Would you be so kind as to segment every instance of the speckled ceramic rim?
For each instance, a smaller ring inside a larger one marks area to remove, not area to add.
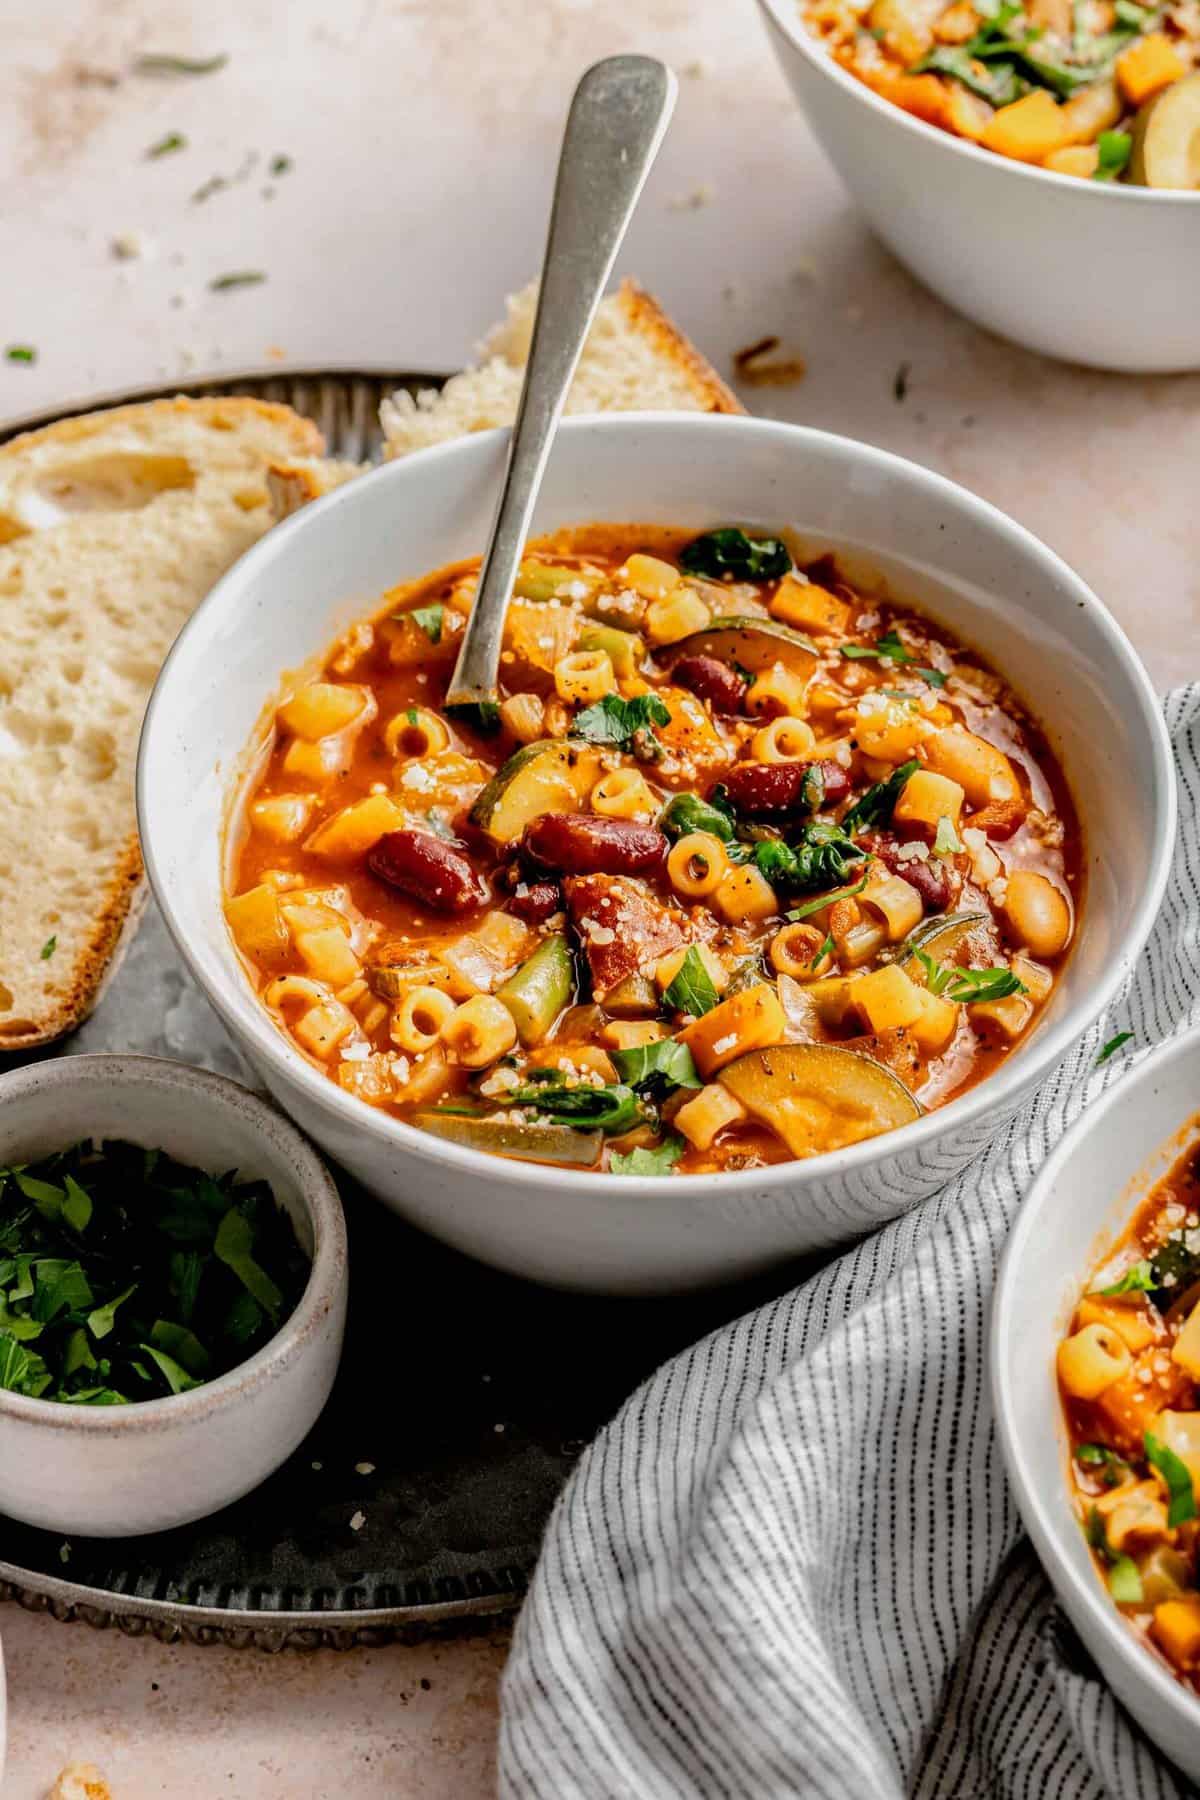
[[[1018,1102],[1094,1023],[1127,980],[1152,928],[1168,878],[1176,828],[1177,803],[1172,753],[1161,709],[1145,669],[1112,615],[1079,575],[1026,528],[977,495],[918,464],[857,441],[805,427],[742,416],[645,412],[574,416],[559,427],[562,436],[641,434],[640,454],[649,433],[710,432],[726,436],[735,455],[738,439],[757,441],[758,447],[799,443],[811,452],[833,454],[913,488],[913,503],[940,509],[1012,541],[1062,608],[1085,606],[1132,690],[1128,729],[1143,735],[1153,763],[1153,784],[1145,799],[1153,815],[1155,850],[1129,927],[1102,980],[1058,1018],[1036,1032],[999,1071],[902,1130],[913,1152]],[[275,566],[295,538],[332,529],[335,514],[362,483],[379,482],[402,488],[409,470],[431,461],[479,458],[487,442],[502,432],[474,433],[385,465],[305,506],[255,544],[211,591],[180,634],[164,663],[145,715],[137,764],[137,807],[145,868],[168,930],[194,978],[237,1043],[249,1042],[260,1062],[301,1085],[312,1108],[393,1145],[411,1160],[455,1168],[486,1182],[495,1159],[489,1154],[449,1143],[356,1100],[291,1048],[237,967],[209,967],[176,915],[172,883],[159,864],[150,795],[150,766],[159,712],[168,712],[174,670],[207,612],[256,587],[274,591],[277,603],[287,603]],[[895,1153],[892,1133],[811,1158],[755,1170],[638,1178],[647,1203],[669,1192],[678,1199],[719,1191],[733,1195],[777,1187],[797,1188],[877,1164]],[[538,1190],[575,1186],[598,1198],[628,1193],[628,1178],[608,1173],[570,1171],[530,1163],[521,1165],[521,1181]]]
[[[778,30],[823,76],[856,102],[885,117],[899,129],[939,142],[948,153],[983,163],[1017,183],[1033,180],[1042,183],[1051,183],[1077,194],[1086,193],[1094,203],[1115,206],[1195,206],[1200,200],[1200,194],[1183,190],[1150,189],[1112,182],[1085,181],[995,154],[930,124],[880,96],[835,62],[819,41],[803,25],[800,11],[802,0],[758,0],[761,7]]]
[[[997,1282],[989,1344],[989,1374],[1003,1458],[1022,1518],[1042,1561],[1085,1613],[1092,1628],[1128,1668],[1132,1680],[1153,1694],[1154,1702],[1172,1714],[1191,1733],[1200,1735],[1200,1703],[1136,1640],[1096,1580],[1087,1580],[1057,1549],[1061,1534],[1038,1484],[1029,1478],[1020,1434],[1014,1424],[1014,1408],[1008,1379],[1011,1299],[1021,1280],[1023,1267],[1036,1248],[1039,1220],[1063,1169],[1075,1155],[1079,1146],[1115,1109],[1134,1114],[1140,1090],[1153,1086],[1167,1067],[1177,1062],[1191,1063],[1195,1077],[1200,1081],[1200,1031],[1197,1027],[1148,1054],[1138,1068],[1112,1086],[1078,1118],[1042,1166],[1025,1199],[1007,1243]],[[1086,1269],[1065,1272],[1082,1282]]]
[[[226,1374],[185,1393],[121,1407],[86,1407],[39,1400],[0,1389],[0,1415],[79,1436],[121,1438],[166,1430],[210,1416],[228,1403],[264,1387],[294,1362],[330,1310],[347,1279],[346,1229],[337,1190],[323,1163],[297,1129],[275,1108],[230,1079],[166,1059],[138,1056],[92,1054],[39,1063],[0,1076],[0,1103],[42,1090],[57,1090],[63,1099],[64,1145],[71,1142],[70,1097],[75,1090],[99,1085],[154,1091],[185,1090],[198,1106],[219,1114],[237,1113],[292,1171],[313,1232],[314,1246],[310,1276],[297,1306],[282,1328],[254,1356]]]

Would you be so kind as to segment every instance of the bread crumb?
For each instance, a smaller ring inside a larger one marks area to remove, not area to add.
[[[367,1461],[360,1461],[355,1464],[355,1472],[360,1475],[364,1476],[368,1476],[375,1472],[376,1466],[374,1463]]]
[[[354,1513],[349,1521],[349,1526],[352,1531],[356,1532],[360,1531],[366,1521],[365,1514],[360,1510]]]
[[[710,204],[715,197],[713,188],[707,184],[700,184],[689,192],[669,198],[667,202],[668,209],[674,211],[685,211],[698,210]]]
[[[111,241],[111,250],[113,257],[120,261],[137,260],[152,260],[156,247],[153,240],[139,231],[130,230],[116,234]]]
[[[785,352],[780,355],[780,339],[775,334],[767,334],[734,354],[733,361],[737,377],[749,385],[790,385],[801,381],[806,373],[806,363],[800,355]]]
[[[94,1764],[72,1763],[61,1771],[53,1788],[48,1796],[48,1800],[113,1800],[111,1790],[102,1774]]]

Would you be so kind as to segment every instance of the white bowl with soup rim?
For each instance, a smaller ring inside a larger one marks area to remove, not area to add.
[[[1091,1271],[1125,1232],[1139,1204],[1192,1142],[1200,1142],[1200,1030],[1189,1031],[1153,1052],[1090,1105],[1057,1145],[1022,1204],[1005,1252],[994,1299],[989,1358],[991,1386],[1003,1456],[1022,1520],[1067,1615],[1113,1691],[1155,1744],[1195,1781],[1200,1781],[1200,1697],[1183,1686],[1159,1657],[1139,1639],[1109,1597],[1070,1501],[1068,1432],[1056,1376],[1056,1353]]]
[[[1062,764],[1084,827],[1087,888],[1076,944],[1038,1025],[997,1072],[950,1104],[900,1131],[804,1162],[696,1176],[625,1177],[495,1158],[433,1138],[345,1093],[286,1040],[251,988],[222,915],[222,841],[229,804],[273,720],[267,711],[286,671],[315,664],[353,619],[373,613],[388,586],[481,551],[505,463],[506,432],[483,433],[395,462],[339,489],[269,534],[219,583],[181,634],[162,671],[145,720],[138,769],[139,823],[149,878],[179,950],[233,1036],[281,1104],[325,1150],[409,1221],[489,1263],[539,1280],[584,1289],[649,1293],[729,1280],[872,1229],[934,1191],[980,1152],[997,1128],[1104,1008],[1132,968],[1160,901],[1174,832],[1174,780],[1166,731],[1142,664],[1096,596],[1056,555],[985,502],[927,470],[856,442],[774,422],[710,415],[627,414],[568,419],[560,431],[535,518],[535,531],[592,522],[661,524],[699,531],[726,522],[792,529],[807,549],[838,551],[851,576],[871,573],[985,656],[1028,703]]]
[[[1133,372],[1182,372],[1200,367],[1200,192],[1143,188],[1061,175],[986,151],[901,109],[841,67],[803,21],[801,0],[758,0],[779,62],[817,140],[876,234],[914,275],[975,323],[1041,354],[1106,369]]]

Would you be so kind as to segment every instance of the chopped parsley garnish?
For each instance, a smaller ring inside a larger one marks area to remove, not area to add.
[[[136,73],[156,75],[165,74],[176,74],[197,76],[215,73],[224,67],[229,61],[228,53],[220,53],[207,58],[196,58],[167,54],[147,54],[139,56],[135,59],[133,66]]]
[[[854,864],[862,861],[866,854],[841,827],[830,822],[812,821],[804,827],[798,840],[790,844],[780,840],[770,839],[759,842],[754,849],[754,861],[761,874],[774,885],[799,892],[826,889],[844,880]],[[823,898],[818,905],[828,903]]]
[[[842,820],[842,830],[853,837],[861,830],[890,824],[897,800],[907,782],[920,766],[917,760],[913,759],[901,765],[885,780],[872,786],[847,810]]]
[[[685,547],[679,557],[681,567],[687,572],[719,580],[723,578],[761,582],[778,579],[789,573],[793,566],[791,555],[782,541],[773,537],[753,539],[738,528],[721,528],[699,536]]]
[[[893,629],[870,645],[850,644],[841,646],[841,655],[848,660],[870,660],[897,665],[912,665],[915,673],[931,685],[944,688],[948,677],[939,670],[919,664],[914,653],[905,646],[896,631]]]
[[[1197,1516],[1197,1507],[1192,1475],[1183,1460],[1154,1434],[1147,1430],[1143,1439],[1146,1458],[1164,1479],[1170,1496],[1167,1517],[1168,1528],[1173,1528]]]
[[[856,884],[822,894],[798,907],[789,910],[786,916],[789,921],[795,922],[804,920],[816,912],[841,900],[855,897],[866,887],[869,877],[865,873]]]
[[[667,706],[658,696],[650,693],[641,694],[627,700],[616,694],[609,693],[577,715],[571,725],[569,735],[594,743],[609,744],[622,748],[630,748],[637,733],[648,732],[652,725],[665,726],[670,723],[671,715]]]
[[[1116,1034],[1104,1044],[1096,1059],[1096,1066],[1100,1066],[1112,1057],[1126,1043],[1132,1040],[1134,1036],[1133,1032],[1127,1030]]]
[[[1099,1291],[1103,1296],[1110,1297],[1139,1292],[1152,1292],[1158,1285],[1151,1262],[1147,1260],[1142,1260],[1132,1265],[1123,1273],[1117,1281]]]
[[[832,954],[835,947],[835,939],[830,931],[814,955],[809,965],[810,969],[815,970],[826,957]]]
[[[694,944],[688,948],[677,972],[664,992],[663,1001],[667,1008],[699,1017],[709,1011],[719,1003],[717,991],[698,948]]]
[[[623,1083],[639,1091],[652,1091],[657,1098],[681,1088],[697,1088],[703,1085],[696,1071],[691,1052],[687,1045],[673,1038],[664,1038],[647,1044],[612,1052],[612,1061]]]
[[[914,953],[926,973],[929,992],[959,1004],[969,1004],[992,1001],[1027,992],[1026,987],[1009,968],[972,969],[939,964],[924,950],[917,948]]]
[[[692,793],[679,793],[672,798],[659,819],[660,828],[673,837],[681,837],[696,832],[706,832],[727,843],[733,840],[735,825],[732,809],[720,793],[715,793],[706,800]]]
[[[15,344],[6,347],[5,354],[6,360],[13,363],[31,365],[37,362],[37,353],[36,348],[30,345]]]
[[[1098,154],[1098,163],[1092,178],[1098,181],[1113,181],[1122,173],[1129,161],[1132,151],[1132,138],[1129,133],[1114,131],[1105,131],[1100,133],[1097,140]]]
[[[940,857],[964,852],[964,846],[949,818],[943,815],[938,821],[932,852]]]
[[[0,1170],[0,1386],[32,1397],[78,1404],[119,1404],[163,1398],[234,1368],[264,1344],[293,1310],[308,1279],[309,1263],[266,1182],[239,1182],[234,1173],[216,1177],[123,1141],[97,1146],[79,1145],[25,1167]]]
[[[1118,0],[1116,11],[1118,28],[1098,36],[1088,31],[1077,8],[1075,33],[1068,62],[1039,51],[1043,29],[1026,27],[1021,17],[1022,7],[1013,0],[1006,0],[991,10],[978,32],[962,46],[938,46],[911,68],[913,73],[931,71],[949,75],[999,108],[1007,106],[1036,87],[1045,88],[1062,101],[1101,78],[1118,54],[1144,29],[1144,9],[1126,0]]]
[[[504,1104],[533,1108],[553,1122],[581,1129],[602,1130],[618,1135],[640,1121],[643,1115],[637,1096],[628,1085],[592,1085],[586,1082],[569,1083],[560,1070],[552,1067],[526,1070],[526,1084],[505,1095]]]
[[[263,271],[247,270],[227,273],[212,279],[208,284],[211,291],[218,292],[260,284],[266,281],[266,275]]]
[[[57,946],[57,937],[54,933],[46,941],[41,948],[39,955],[41,960],[49,960],[55,953]]]
[[[667,1175],[688,1147],[682,1137],[669,1137],[655,1148],[637,1147],[627,1153],[611,1151],[609,1161],[610,1171],[619,1175],[644,1176]]]
[[[445,610],[444,603],[434,602],[427,606],[414,609],[408,616],[420,627],[433,645],[440,644],[443,629]]]
[[[147,149],[146,154],[147,159],[155,159],[184,149],[187,145],[187,138],[177,132],[170,132]]]

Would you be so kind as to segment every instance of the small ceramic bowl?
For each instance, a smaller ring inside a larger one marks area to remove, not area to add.
[[[0,1389],[0,1513],[63,1534],[119,1537],[163,1530],[210,1514],[253,1489],[280,1465],[308,1433],[329,1395],[339,1358],[347,1301],[347,1246],[340,1201],[331,1177],[300,1133],[262,1100],[227,1079],[166,1060],[93,1054],[43,1062],[0,1077],[0,1166],[32,1160],[78,1140],[107,1137],[159,1149],[213,1174],[236,1168],[244,1177],[265,1179],[293,1222],[299,1241],[312,1258],[311,1276],[293,1315],[261,1350],[238,1368],[184,1394],[126,1406],[95,1408],[36,1400]]]
[[[1051,172],[985,151],[883,99],[838,64],[802,21],[800,0],[759,0],[780,65],[818,141],[877,235],[916,276],[969,319],[1029,349],[1062,359],[1120,371],[1175,372],[1200,368],[1200,194],[1084,180]]]
[[[1136,1637],[1106,1593],[1071,1505],[1068,1484],[1069,1442],[1055,1374],[1056,1353],[1089,1272],[1127,1226],[1139,1202],[1194,1138],[1200,1097],[1200,1031],[1192,1031],[1170,1042],[1112,1085],[1101,1099],[1089,1107],[1048,1158],[1021,1209],[1004,1256],[995,1298],[990,1347],[990,1373],[1001,1446],[1021,1516],[1066,1613],[1118,1698],[1156,1744],[1195,1780],[1200,1780],[1200,1699],[1185,1689]]]

